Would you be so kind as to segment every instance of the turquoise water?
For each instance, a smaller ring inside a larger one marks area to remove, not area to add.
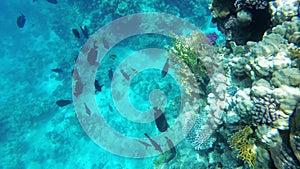
[[[73,28],[80,30],[78,25],[87,26],[91,34],[112,20],[131,14],[141,12],[161,12],[178,16],[196,25],[205,33],[217,32],[221,36],[215,25],[210,22],[211,18],[206,0],[190,2],[186,0],[179,3],[174,1],[133,1],[123,2],[119,1],[69,0],[61,0],[54,4],[41,0],[34,2],[27,0],[4,1],[0,1],[0,28],[1,48],[0,53],[1,59],[0,74],[1,78],[0,121],[1,128],[0,147],[0,168],[6,169],[21,168],[115,168],[153,168],[153,160],[157,157],[151,157],[138,159],[122,157],[111,153],[96,145],[85,133],[78,121],[73,104],[62,107],[56,106],[55,101],[63,99],[72,100],[72,71],[78,54],[87,39],[82,36],[77,40],[72,33]],[[154,122],[142,123],[135,123],[121,116],[112,101],[110,90],[111,85],[107,73],[112,68],[114,72],[124,57],[144,48],[163,48],[167,45],[171,45],[168,37],[152,35],[145,35],[129,38],[112,49],[102,62],[104,66],[98,69],[97,78],[104,85],[101,92],[96,93],[96,97],[103,116],[114,129],[127,136],[143,138],[146,131],[149,135],[155,135],[159,133]],[[149,95],[153,89],[159,89],[166,93],[166,118],[171,126],[174,122],[180,107],[175,104],[180,96],[179,88],[172,77],[168,75],[162,81],[158,78],[162,70],[152,69],[141,71],[133,78],[129,89],[129,99],[135,108],[140,111],[146,111],[150,109]],[[22,13],[26,16],[26,22],[24,28],[18,28],[16,24],[16,18]],[[63,72],[57,73],[50,70],[59,67]],[[113,61],[109,56],[111,53],[117,56]],[[120,4],[127,6],[124,10]],[[130,66],[125,68],[130,71]],[[219,38],[220,43],[223,38]]]

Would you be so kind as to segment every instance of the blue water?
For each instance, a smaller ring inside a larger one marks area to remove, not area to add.
[[[0,137],[0,168],[7,169],[18,168],[52,168],[124,168],[128,169],[135,168],[153,168],[153,157],[138,159],[125,158],[106,151],[97,145],[85,134],[78,121],[72,104],[60,108],[54,103],[61,99],[72,99],[72,78],[71,73],[77,56],[86,40],[83,36],[77,40],[72,33],[73,28],[79,29],[78,25],[87,25],[91,34],[111,21],[126,15],[141,12],[162,12],[179,16],[199,27],[205,33],[217,32],[221,37],[215,25],[210,22],[211,18],[207,5],[209,0],[199,0],[192,3],[186,0],[178,1],[161,0],[157,1],[124,1],[127,9],[122,11],[120,7],[116,10],[120,1],[68,0],[59,0],[56,5],[43,0],[32,2],[32,0],[17,0],[11,1],[5,0],[0,2],[0,29],[1,47],[0,54],[1,60],[0,73],[1,96],[0,103]],[[119,115],[117,109],[111,101],[110,84],[107,73],[111,67],[114,71],[123,59],[121,55],[130,54],[143,48],[163,48],[171,43],[169,38],[155,35],[145,35],[129,38],[116,46],[110,53],[118,56],[112,64],[109,54],[102,61],[107,64],[99,69],[96,78],[104,84],[103,91],[97,94],[97,100],[105,118],[111,126],[126,136],[144,137],[143,133],[148,132],[151,136],[159,133],[155,126],[154,122],[143,124],[136,124]],[[129,90],[129,97],[134,107],[140,111],[146,111],[150,109],[150,104],[148,96],[155,88],[167,93],[166,112],[171,112],[166,117],[171,126],[177,116],[178,107],[171,105],[180,97],[179,88],[171,77],[167,76],[162,82],[159,78],[161,70],[152,69],[139,72],[132,80]],[[27,19],[23,29],[17,28],[16,19],[22,12]],[[62,69],[61,73],[52,72],[53,67]],[[143,45],[134,45],[135,41],[139,41]],[[147,82],[145,87],[141,81]],[[220,43],[223,38],[219,38]]]

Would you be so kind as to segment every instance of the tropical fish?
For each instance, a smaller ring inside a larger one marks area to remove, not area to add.
[[[118,56],[115,54],[111,54],[110,57],[111,59],[116,60],[114,59]]]
[[[91,113],[91,112],[89,108],[87,106],[85,102],[84,104],[86,111],[86,115],[87,113],[90,117]]]
[[[90,65],[97,65],[98,64],[97,59],[97,53],[98,55],[97,47],[94,42],[94,47],[90,49],[89,53],[88,54],[87,59]]]
[[[79,26],[82,32],[85,37],[85,38],[89,38],[88,30],[87,26],[81,27],[83,26]]]
[[[169,138],[165,136],[165,138],[167,141],[168,146],[170,149],[171,154],[166,161],[167,162],[171,161],[176,155],[177,152],[176,151],[175,147],[173,143]]]
[[[160,108],[156,107],[153,108],[155,112],[154,111],[155,122],[157,127],[160,132],[163,132],[167,130],[169,126],[167,122],[166,118],[164,114],[161,110]]]
[[[56,0],[47,0],[48,2],[53,4],[57,4],[59,2]]]
[[[138,74],[138,71],[135,69],[131,67],[130,67],[132,71],[136,74]]]
[[[22,13],[19,17],[18,15],[17,22],[17,24],[19,28],[23,28],[25,24],[26,20],[24,15]]]
[[[167,62],[169,62],[169,58],[168,57],[164,65],[162,72],[162,78],[164,78],[168,72],[169,67],[169,63]]]
[[[111,105],[109,103],[108,105],[109,109],[112,113],[113,111],[113,109]]]
[[[136,140],[145,146],[146,148],[151,146],[151,144],[149,144],[146,142],[140,140]]]
[[[130,78],[130,76],[122,69],[120,70],[123,76],[126,80],[129,80]]]
[[[104,38],[102,38],[102,42],[104,47],[107,49],[109,49],[110,46],[109,45],[108,41]]]
[[[149,140],[156,150],[157,150],[161,153],[163,153],[163,152],[159,144],[151,138],[149,136],[147,133],[144,133],[144,134]]]
[[[70,100],[58,100],[57,102],[56,100],[56,104],[60,107],[63,107],[70,104],[71,103],[73,102]]]
[[[80,37],[79,31],[76,29],[72,29],[72,31],[75,37],[79,39]]]
[[[113,72],[112,68],[111,68],[108,73],[109,79],[112,80],[113,78]]]
[[[74,93],[75,97],[77,97],[81,94],[82,94],[84,84],[83,86],[83,82],[82,84],[81,79],[78,72],[77,68],[74,68],[73,71],[73,73],[72,73],[75,80],[76,80]]]
[[[60,68],[53,68],[55,69],[51,69],[51,71],[58,73],[60,73],[64,71]]]
[[[96,90],[95,93],[97,92],[101,92],[102,90],[102,86],[103,88],[104,84],[99,85],[99,81],[97,80],[95,80],[94,85]]]

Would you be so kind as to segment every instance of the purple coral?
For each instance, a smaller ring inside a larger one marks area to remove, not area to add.
[[[220,37],[215,33],[217,32],[213,32],[213,33],[206,34],[206,39],[208,43],[212,45],[216,43],[216,40]]]

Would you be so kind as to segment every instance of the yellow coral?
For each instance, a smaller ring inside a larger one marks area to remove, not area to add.
[[[249,139],[248,136],[253,133],[252,129],[248,126],[247,125],[244,129],[233,134],[230,139],[231,146],[235,149],[239,151],[238,157],[242,159],[244,161],[248,162],[248,164],[253,168],[256,162],[256,150],[255,152],[256,147],[253,139]]]

